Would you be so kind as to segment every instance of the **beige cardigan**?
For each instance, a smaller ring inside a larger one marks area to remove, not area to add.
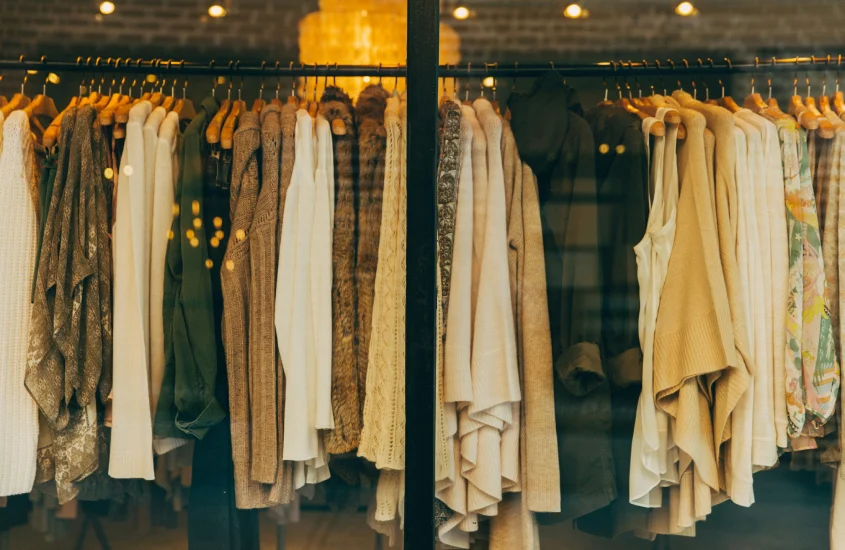
[[[680,113],[687,132],[687,138],[678,150],[680,188],[675,243],[669,262],[655,327],[654,376],[655,403],[673,417],[675,444],[692,462],[679,470],[683,487],[690,488],[690,477],[704,490],[696,492],[702,498],[695,503],[694,516],[703,516],[710,510],[710,491],[719,491],[719,474],[716,461],[708,395],[712,381],[728,366],[736,362],[730,311],[719,252],[719,244],[706,163],[704,134],[706,121],[702,115],[692,110],[681,108]],[[692,496],[685,490],[685,497],[691,501]]]
[[[731,439],[730,417],[742,395],[750,387],[752,364],[742,293],[736,256],[736,245],[738,236],[739,204],[736,189],[736,150],[733,117],[726,109],[699,102],[684,92],[675,92],[676,99],[683,105],[704,115],[707,126],[716,136],[715,164],[714,171],[719,249],[733,328],[734,343],[736,354],[735,359],[715,383],[713,411],[713,432],[717,463],[722,460],[721,446]]]

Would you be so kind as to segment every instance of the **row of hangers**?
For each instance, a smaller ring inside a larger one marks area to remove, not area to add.
[[[798,75],[797,70],[793,80],[793,91],[786,114],[780,109],[777,101],[772,95],[771,75],[768,79],[768,96],[765,100],[755,89],[756,76],[752,74],[750,94],[743,101],[744,107],[757,113],[765,112],[777,119],[788,119],[808,130],[817,130],[819,138],[830,139],[835,135],[834,125],[827,119],[827,113],[832,110],[841,118],[845,117],[845,99],[839,88],[839,75],[837,71],[835,94],[831,97],[827,96],[827,76],[824,76],[821,95],[817,106],[811,91],[809,72],[804,76],[807,89],[806,96],[802,97],[798,92]],[[647,97],[642,97],[642,91],[637,77],[638,96],[634,98],[626,76],[624,84],[628,98],[622,96],[622,89],[617,79],[616,86],[619,97],[616,104],[643,119],[656,114],[657,106]],[[711,99],[708,86],[704,84],[706,97],[704,101],[709,104],[721,106],[734,113],[741,108],[731,96],[726,96],[724,83],[719,79],[722,95],[720,99]],[[678,125],[678,139],[685,139],[685,130],[678,113],[667,113],[664,122]],[[658,122],[651,126],[650,134],[654,136],[664,136],[666,130],[665,125]],[[608,100],[608,86],[604,81],[605,97],[601,104],[609,105],[615,103]],[[692,84],[693,96],[697,100],[698,90],[694,79]],[[617,66],[624,66],[624,62],[611,62],[615,73]],[[677,80],[677,90],[684,91],[680,80]],[[725,57],[729,70],[733,69],[730,59]],[[643,59],[642,66],[647,69],[649,63]],[[755,58],[755,67],[759,67],[759,58]],[[699,68],[703,66],[702,60],[698,59]],[[776,59],[772,58],[772,66],[776,66]],[[674,70],[674,61],[669,60],[670,65]],[[688,62],[684,59],[685,68],[689,68]],[[661,69],[659,59],[656,63],[657,68]],[[662,95],[667,96],[667,91],[664,87]],[[627,66],[632,69],[633,65],[630,60]],[[709,65],[713,67],[712,59],[708,59]],[[837,66],[842,62],[840,54]],[[815,64],[815,57],[811,57],[811,62]],[[650,89],[654,96],[654,85]],[[828,64],[832,56],[827,56]]]

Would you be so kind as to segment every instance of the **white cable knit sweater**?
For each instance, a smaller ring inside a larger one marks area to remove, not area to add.
[[[32,488],[35,475],[38,434],[37,405],[24,386],[31,309],[30,296],[36,254],[37,222],[31,191],[34,185],[32,137],[28,119],[22,111],[14,111],[4,124],[0,113],[4,145],[0,158],[0,203],[4,210],[4,237],[0,242],[0,357],[0,414],[4,421],[0,423],[0,497],[28,493]]]

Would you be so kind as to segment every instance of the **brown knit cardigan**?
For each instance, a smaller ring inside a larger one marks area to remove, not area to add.
[[[251,428],[251,479],[263,483],[272,483],[276,480],[279,458],[278,433],[281,426],[277,425],[277,401],[276,342],[274,326],[274,315],[276,272],[278,249],[276,237],[281,138],[280,107],[269,103],[261,112],[261,158],[262,162],[261,187],[253,221],[249,231],[250,283],[251,295],[259,298],[250,302],[249,315],[249,385]],[[242,125],[241,129],[246,133],[253,134],[254,130]],[[251,145],[252,135],[243,137],[242,141],[249,139]]]
[[[250,397],[248,343],[250,312],[250,244],[249,233],[258,200],[258,155],[261,139],[257,114],[249,112],[241,116],[239,127],[234,136],[233,157],[233,169],[230,194],[230,215],[232,225],[221,271],[222,294],[224,303],[223,320],[223,342],[225,347],[230,399],[230,410],[235,486],[235,501],[238,508],[267,507],[267,492],[262,485],[254,481],[251,474]]]
[[[359,413],[363,417],[364,397],[366,393],[366,376],[368,365],[368,356],[379,245],[386,148],[386,131],[384,125],[384,112],[389,94],[381,85],[370,85],[361,92],[356,106],[355,117],[359,135],[359,210],[356,276],[357,304],[357,338]]]
[[[355,280],[355,233],[356,223],[354,166],[357,153],[357,139],[353,117],[351,99],[340,89],[331,85],[324,91],[320,105],[320,113],[330,124],[335,120],[342,120],[347,130],[346,135],[333,135],[335,186],[335,213],[333,235],[333,258],[332,311],[333,333],[332,378],[332,408],[335,428],[324,432],[324,443],[327,453],[338,454],[349,452],[358,446],[361,430],[361,403],[363,395],[359,396],[358,379],[358,368],[355,341],[356,305]]]

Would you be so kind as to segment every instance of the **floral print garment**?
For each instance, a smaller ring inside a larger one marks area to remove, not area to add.
[[[830,303],[825,276],[818,219],[810,169],[810,161],[806,134],[786,120],[778,120],[778,130],[781,141],[789,248],[789,265],[786,380],[787,384],[788,433],[793,439],[801,436],[806,419],[810,419],[813,427],[820,427],[833,415],[839,383],[839,366],[835,358]]]

